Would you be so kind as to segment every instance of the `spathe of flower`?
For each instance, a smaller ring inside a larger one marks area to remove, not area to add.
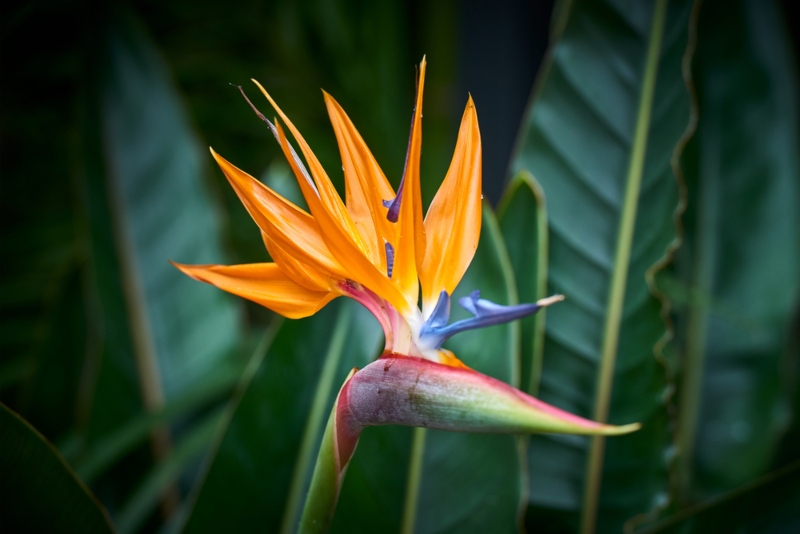
[[[354,452],[362,430],[367,427],[391,424],[439,429],[459,432],[521,434],[543,432],[594,435],[618,435],[635,431],[641,426],[637,423],[620,426],[601,424],[574,415],[542,402],[505,383],[470,369],[444,365],[421,358],[385,353],[379,359],[360,370],[353,370],[340,391],[329,420],[309,492],[309,501],[314,505],[305,509],[301,524],[301,532],[321,532],[331,519],[347,466]]]
[[[587,421],[539,401],[502,382],[473,371],[441,345],[446,339],[465,330],[498,324],[524,317],[563,299],[560,294],[527,304],[505,306],[481,299],[478,290],[458,301],[473,317],[449,324],[451,297],[477,250],[481,226],[481,141],[474,101],[469,97],[461,121],[453,158],[444,180],[423,218],[420,188],[420,160],[422,137],[422,112],[426,62],[422,58],[405,164],[396,194],[349,117],[329,93],[323,96],[339,147],[347,192],[343,201],[302,135],[262,86],[254,80],[294,139],[303,160],[289,141],[280,122],[269,120],[250,103],[277,140],[296,178],[309,209],[308,213],[210,150],[229,182],[261,231],[264,243],[274,262],[242,265],[175,265],[187,275],[253,301],[291,319],[312,315],[333,299],[344,295],[360,302],[376,317],[385,334],[384,357],[352,374],[341,391],[328,424],[303,517],[303,531],[324,530],[333,512],[342,478],[363,427],[384,424],[398,424],[468,432],[618,434],[635,430],[639,425],[615,427]]]

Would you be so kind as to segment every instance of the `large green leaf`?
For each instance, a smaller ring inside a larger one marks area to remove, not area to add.
[[[108,38],[108,55],[100,95],[104,155],[107,168],[106,187],[114,232],[114,245],[121,262],[122,281],[132,330],[138,339],[134,341],[137,353],[150,352],[157,363],[166,397],[176,393],[213,368],[235,343],[238,330],[236,308],[231,298],[215,289],[192,281],[168,264],[168,259],[189,263],[220,262],[224,260],[220,244],[220,223],[217,211],[203,184],[204,170],[210,158],[201,148],[182,109],[179,97],[162,62],[143,34],[132,22],[120,19]]]
[[[200,423],[193,425],[191,430],[184,433],[167,455],[162,459],[145,475],[116,518],[116,526],[120,534],[126,534],[138,531],[144,522],[157,506],[159,500],[164,498],[179,480],[181,475],[188,470],[190,464],[199,459],[222,429],[223,425],[226,421],[224,410],[220,409],[205,417]]]
[[[198,142],[167,69],[142,29],[124,12],[98,10],[99,30],[87,38],[87,81],[84,94],[85,176],[83,187],[90,252],[88,309],[91,329],[96,343],[86,361],[83,378],[90,416],[81,429],[89,449],[125,427],[127,422],[147,411],[155,411],[166,401],[187,392],[196,382],[230,364],[240,331],[238,304],[226,294],[185,277],[167,262],[171,259],[188,263],[224,263],[219,215],[203,181],[206,156]],[[142,447],[106,477],[93,486],[114,514],[150,462],[150,447]],[[154,431],[156,459],[163,459],[170,447],[166,426]]]
[[[680,257],[679,268],[692,292],[715,303],[713,309],[696,300],[681,318],[686,325],[685,355],[679,415],[680,477],[684,498],[700,497],[737,487],[768,470],[788,418],[789,391],[794,378],[780,362],[787,350],[789,320],[800,295],[800,210],[798,100],[800,94],[789,41],[777,2],[708,0],[701,10],[698,47],[694,68],[700,114],[698,131],[683,162],[690,194],[686,218],[687,244]]]
[[[520,515],[523,471],[521,464],[521,438],[502,435],[482,435],[415,429],[414,447],[412,451],[411,476],[418,476],[417,488],[411,483],[406,495],[404,530],[418,532],[515,532]],[[478,288],[482,297],[503,304],[517,304],[517,294],[513,272],[497,221],[490,207],[484,205],[483,226],[480,243],[474,259],[454,295],[454,302]],[[514,385],[519,386],[519,324],[513,323],[459,334],[445,344],[469,367]],[[467,313],[454,306],[452,321],[464,317]],[[419,463],[415,465],[413,459],[419,457]]]
[[[670,167],[671,156],[689,123],[690,105],[680,66],[688,44],[690,2],[625,3],[609,0],[601,2],[577,1],[565,12],[569,15],[541,78],[512,169],[528,169],[535,175],[546,195],[550,232],[549,292],[566,294],[567,300],[548,311],[544,361],[540,392],[542,400],[587,417],[618,423],[642,422],[642,430],[628,436],[592,440],[571,436],[544,436],[531,439],[531,503],[537,510],[563,514],[561,526],[575,527],[582,507],[585,532],[596,524],[599,531],[619,531],[624,521],[664,504],[667,490],[667,455],[669,440],[666,400],[671,387],[656,346],[668,331],[660,316],[662,303],[652,295],[648,279],[677,238],[672,216],[679,204],[678,185]],[[533,525],[545,519],[536,512],[529,519]]]
[[[0,510],[4,532],[113,532],[107,515],[91,493],[78,479],[56,450],[44,437],[17,414],[0,403],[0,441],[2,448],[0,459]]]
[[[248,531],[255,529],[278,531],[285,520],[290,532],[302,501],[294,496],[304,496],[313,468],[317,450],[332,402],[349,370],[356,366],[363,366],[378,355],[379,327],[366,311],[353,302],[341,300],[330,305],[312,318],[285,322],[243,395],[204,476],[199,483],[191,514],[186,523],[186,532]]]
[[[69,460],[74,461],[75,470],[82,480],[90,484],[94,479],[134,450],[150,436],[156,429],[180,420],[185,419],[191,415],[228,396],[242,374],[242,367],[231,366],[223,368],[199,382],[181,395],[171,399],[158,411],[145,413],[128,421],[125,425],[92,444],[88,451],[83,454],[66,447],[62,448],[62,454]]]
[[[547,215],[544,194],[535,178],[525,171],[515,176],[504,194],[498,209],[498,217],[511,264],[513,268],[520,302],[534,302],[547,296],[548,236]],[[521,362],[521,386],[531,395],[537,396],[541,373],[543,356],[546,308],[531,317],[520,320],[521,334],[520,358]]]
[[[398,426],[369,427],[363,431],[355,453],[348,467],[331,528],[331,532],[343,533],[376,531],[383,532],[397,531],[402,521],[404,496],[406,492],[408,465],[412,441],[412,428]]]

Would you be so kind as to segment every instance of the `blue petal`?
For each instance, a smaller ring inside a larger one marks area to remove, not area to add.
[[[388,278],[392,278],[394,259],[394,250],[392,245],[387,240],[385,243],[385,249],[387,264],[387,274]]]
[[[425,332],[426,329],[431,330],[440,329],[446,326],[449,319],[450,311],[450,298],[446,291],[443,290],[431,315],[423,326],[421,332]]]
[[[445,340],[460,332],[509,322],[535,313],[542,307],[535,303],[510,306],[500,305],[484,299],[480,299],[480,292],[476,290],[467,297],[459,298],[459,303],[464,309],[473,314],[471,318],[461,320],[447,326],[446,324],[449,314],[450,299],[446,292],[442,292],[433,313],[421,328],[420,335],[420,340],[433,348],[439,348]]]
[[[394,199],[390,200],[383,200],[382,203],[384,207],[388,208],[387,216],[387,220],[393,223],[397,222],[399,218],[399,214],[403,191],[404,185],[404,178],[403,178],[399,187],[398,192]]]

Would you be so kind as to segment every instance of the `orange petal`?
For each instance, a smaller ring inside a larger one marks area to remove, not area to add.
[[[419,275],[422,287],[423,303],[423,314],[426,318],[434,308],[442,289],[452,294],[473,258],[479,241],[481,225],[481,140],[474,103],[470,97],[463,115],[453,158],[446,176],[430,206],[424,222],[426,230],[427,253],[422,262]]]
[[[377,255],[381,260],[381,268],[386,271],[385,241],[391,243],[393,247],[397,245],[397,227],[386,218],[387,209],[383,206],[383,199],[391,200],[394,196],[394,191],[359,133],[340,105],[327,93],[323,91],[326,104],[339,147],[343,165],[346,188],[346,205],[348,210],[370,249],[370,256]]]
[[[173,263],[181,271],[197,280],[208,283],[230,293],[243,297],[266,307],[286,317],[295,319],[313,315],[339,294],[335,292],[311,291],[297,284],[287,277],[276,263],[249,264],[229,266],[215,265],[185,265]]]
[[[285,251],[305,263],[328,275],[343,278],[346,273],[330,252],[321,236],[318,224],[310,215],[270,189],[253,177],[234,166],[211,149],[212,154],[246,208],[260,228]]]
[[[426,244],[424,227],[422,217],[422,207],[420,185],[420,163],[422,136],[422,111],[426,64],[424,56],[421,63],[416,95],[416,99],[404,172],[402,190],[397,192],[402,195],[398,223],[400,236],[395,256],[395,278],[406,294],[413,295],[416,304],[418,290],[417,267],[424,257]]]
[[[339,224],[339,219],[331,214],[304,178],[303,171],[292,156],[290,146],[280,125],[275,124],[279,142],[289,163],[297,178],[310,209],[319,225],[320,231],[330,252],[346,270],[346,277],[365,286],[389,302],[401,313],[411,313],[412,306],[416,306],[416,294],[414,301],[410,301],[387,276],[386,272],[372,262],[358,245],[356,239],[361,237],[353,224],[349,230]],[[304,152],[314,174],[321,169],[318,162],[295,128],[291,130]],[[289,127],[294,128],[289,121],[281,114]],[[345,209],[344,217],[353,223]],[[327,176],[316,184],[328,182]],[[337,200],[341,205],[341,200],[334,190]],[[311,165],[312,158],[316,163]]]
[[[316,291],[332,291],[334,283],[329,276],[309,265],[302,262],[286,251],[276,242],[270,238],[267,233],[262,231],[262,238],[267,249],[273,261],[278,264],[283,272],[293,281],[309,290]]]
[[[251,80],[256,84],[272,105],[294,136],[305,158],[315,182],[319,199],[328,216],[340,228],[350,236],[352,241],[363,254],[368,254],[368,249],[340,197],[317,158],[298,130],[264,89],[256,80]],[[312,205],[313,202],[306,198],[310,209],[315,218],[319,218],[319,215]],[[287,156],[291,165],[293,159]],[[305,180],[300,180],[302,185]]]

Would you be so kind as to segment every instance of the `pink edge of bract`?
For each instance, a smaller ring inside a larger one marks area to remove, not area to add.
[[[589,429],[612,428],[613,426],[586,419],[543,402],[504,382],[466,367],[462,368],[450,366],[421,358],[388,352],[384,352],[378,360],[405,360],[425,369],[439,375],[446,374],[453,376],[459,375],[458,380],[481,383],[488,386],[498,392],[515,397],[535,409],[575,426]]]
[[[349,396],[349,391],[350,381],[357,368],[354,371],[343,386],[337,399],[336,403],[335,429],[336,433],[337,455],[340,472],[344,470],[351,458],[357,445],[361,432],[363,428],[356,422],[350,409]]]

